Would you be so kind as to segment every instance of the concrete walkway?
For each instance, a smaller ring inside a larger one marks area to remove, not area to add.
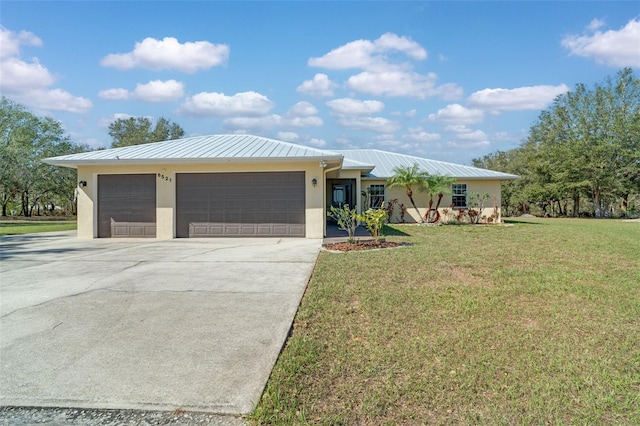
[[[238,415],[251,412],[257,403],[288,332],[316,260],[322,241],[301,239],[186,239],[166,241],[146,240],[77,240],[73,232],[0,237],[0,405],[165,410],[178,409]]]

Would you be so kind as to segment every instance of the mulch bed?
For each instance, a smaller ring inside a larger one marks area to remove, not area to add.
[[[373,240],[366,240],[353,243],[344,242],[325,244],[324,247],[325,249],[331,251],[338,251],[342,252],[353,251],[372,250],[388,248],[394,248],[406,245],[405,243],[382,241],[377,242]]]

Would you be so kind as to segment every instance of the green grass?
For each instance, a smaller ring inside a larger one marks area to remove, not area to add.
[[[43,232],[64,231],[77,229],[77,225],[75,220],[43,220],[31,219],[27,220],[13,219],[8,219],[6,220],[0,220],[0,236],[7,235],[14,235],[36,233]]]
[[[250,421],[256,424],[390,425],[401,424],[555,424],[640,424],[640,224],[611,220],[527,219],[508,226],[455,226],[425,227],[393,225],[397,232],[390,240],[410,242],[411,246],[399,249],[341,254],[322,252],[296,318],[293,332],[274,369],[261,400]]]

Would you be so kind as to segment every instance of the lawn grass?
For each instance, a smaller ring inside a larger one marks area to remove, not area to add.
[[[259,405],[250,420],[254,424],[386,425],[405,424],[624,424],[640,425],[640,224],[615,220],[523,219],[509,226],[455,226],[425,227],[393,225],[398,232],[389,240],[410,242],[411,246],[398,249],[340,254],[322,252],[294,323],[293,332],[274,369]]]
[[[77,224],[75,219],[44,219],[40,220],[31,218],[27,220],[15,219],[0,219],[0,236],[26,234],[44,232],[64,231],[77,229]]]

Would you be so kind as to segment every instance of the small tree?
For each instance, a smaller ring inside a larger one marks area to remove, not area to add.
[[[484,208],[484,204],[490,197],[489,193],[485,193],[481,194],[477,192],[473,192],[469,194],[469,208],[468,213],[469,219],[471,224],[479,224],[482,217],[482,213]]]
[[[437,223],[440,219],[440,215],[438,210],[442,199],[445,193],[451,193],[451,185],[455,182],[455,178],[442,175],[432,175],[427,179],[428,187],[428,191],[430,196],[429,205],[429,209],[425,217],[428,223]],[[432,209],[434,195],[438,196],[437,203],[435,209]]]
[[[388,214],[386,210],[383,205],[381,209],[374,209],[370,208],[361,214],[356,216],[357,220],[364,222],[367,229],[371,234],[376,242],[378,242],[381,236],[382,229],[388,218]]]
[[[358,224],[357,221],[357,209],[355,208],[351,209],[348,204],[344,204],[340,207],[331,206],[330,211],[326,214],[338,223],[339,229],[347,231],[348,235],[347,242],[351,244],[355,242],[354,234]]]

